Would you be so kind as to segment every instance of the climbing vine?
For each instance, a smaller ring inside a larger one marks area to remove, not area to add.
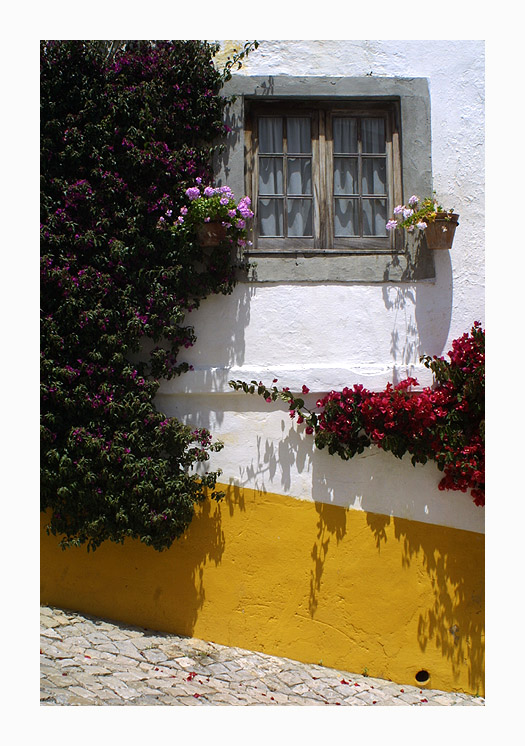
[[[211,184],[211,161],[226,130],[223,113],[228,102],[221,94],[221,86],[257,43],[249,43],[219,71],[213,64],[217,47],[206,42],[178,40],[128,42],[44,41],[41,49],[41,510],[50,510],[49,533],[61,536],[62,547],[85,544],[93,550],[106,540],[121,542],[127,537],[135,537],[158,550],[166,549],[185,530],[192,518],[194,507],[209,492],[215,500],[222,496],[215,488],[218,472],[201,473],[195,468],[221,447],[205,429],[194,430],[157,411],[153,401],[161,378],[169,379],[189,370],[182,353],[196,341],[187,317],[210,293],[230,293],[235,283],[236,249],[227,238],[213,249],[201,249],[194,231],[175,231],[173,218],[190,203],[186,191],[196,184]]]
[[[475,505],[485,505],[484,465],[485,459],[484,432],[485,417],[484,384],[485,332],[476,321],[470,332],[455,340],[448,354],[449,358],[424,356],[422,362],[434,374],[434,385],[418,391],[412,388],[419,384],[415,378],[408,378],[394,386],[390,382],[383,391],[372,392],[359,385],[331,392],[316,402],[317,411],[312,411],[305,406],[304,396],[310,392],[304,385],[300,394],[291,392],[288,388],[268,387],[261,382],[230,381],[231,388],[262,396],[269,403],[281,400],[288,404],[290,416],[300,425],[304,425],[306,434],[314,436],[316,446],[348,460],[373,444],[401,459],[408,452],[413,465],[433,460],[444,474],[439,484],[440,489],[470,491]]]

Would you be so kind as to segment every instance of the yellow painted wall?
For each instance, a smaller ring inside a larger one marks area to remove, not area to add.
[[[429,687],[484,695],[484,537],[480,534],[227,486],[228,497],[220,505],[209,501],[199,507],[188,532],[168,551],[159,553],[133,540],[119,546],[108,542],[89,555],[85,548],[61,551],[57,539],[41,531],[41,602],[152,628],[324,665],[416,685],[415,674],[423,668],[430,672]]]

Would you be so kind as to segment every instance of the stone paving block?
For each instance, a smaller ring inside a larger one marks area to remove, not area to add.
[[[79,684],[88,690],[92,692],[96,697],[100,697],[104,693],[105,689],[103,685],[93,680],[91,681],[79,681]]]
[[[55,621],[54,618],[50,617],[42,617],[41,615],[40,622],[41,628],[54,628],[57,626]]]
[[[186,669],[188,669],[194,665],[195,665],[195,661],[191,658],[185,657],[186,656],[182,657],[174,658],[174,662]]]
[[[222,663],[213,663],[207,667],[213,675],[220,678],[221,674],[225,674],[227,675],[232,672]]]
[[[73,658],[57,658],[56,660],[58,665],[61,669],[69,667],[74,667],[78,666],[79,661]]]
[[[137,706],[158,706],[162,705],[164,706],[168,705],[175,706],[183,706],[182,703],[175,700],[171,702],[167,702],[160,697],[156,697],[151,695],[141,695],[141,697],[132,703]]]
[[[60,627],[60,634],[63,639],[74,637],[85,637],[84,633],[80,630],[74,625],[70,624],[67,624]]]
[[[189,706],[197,706],[202,705],[202,701],[201,703],[198,698],[196,698],[189,696],[182,696],[179,701],[183,704]]]
[[[134,637],[133,639],[126,637],[120,639],[127,640],[131,641],[138,651],[142,651],[142,650],[155,647],[155,643],[151,641],[148,637],[142,638],[138,637]],[[114,640],[117,641],[117,638],[113,637]]]
[[[65,688],[76,685],[79,683],[77,678],[67,674],[66,675],[54,673],[55,674],[48,674],[46,677],[47,680],[52,683],[56,686],[60,688]]]
[[[97,650],[101,652],[105,652],[115,654],[113,655],[117,656],[119,652],[119,650],[115,644],[111,642],[107,642],[109,643],[98,644],[97,646]]]
[[[116,649],[118,653],[128,658],[133,658],[142,662],[147,656],[137,649],[136,645],[132,641],[128,640],[124,640],[122,641],[114,641],[112,644]]]
[[[283,672],[279,674],[279,679],[285,682],[288,686],[292,688],[297,685],[304,683],[302,677],[297,674],[292,673],[288,672]]]
[[[168,674],[173,674],[177,673],[184,674],[188,675],[188,670],[183,668],[176,662],[168,659],[161,661],[157,666],[153,663],[149,662],[146,663],[148,670],[158,668]],[[137,669],[141,664],[139,663]]]
[[[56,642],[57,646],[61,646],[63,650],[66,649],[77,652],[83,652],[92,646],[90,642],[86,638],[82,636],[72,636],[68,637],[64,636],[64,637],[60,643]]]
[[[119,671],[121,670],[112,672],[112,675],[122,681],[127,682],[136,682],[146,680],[147,678],[144,672],[139,672],[130,668],[129,670]]]
[[[212,699],[214,705],[223,706],[234,706],[240,704],[238,699],[232,695],[228,693],[221,693],[214,695],[213,700]]]
[[[86,635],[86,638],[93,644],[97,644],[102,643],[102,644],[111,642],[111,638],[108,635],[101,631],[96,631]]]
[[[106,665],[115,671],[122,670],[139,670],[140,662],[136,659],[122,655],[123,654],[119,654],[115,655],[114,659],[110,661],[104,661],[104,665]]]
[[[433,701],[434,701],[441,705],[451,705],[454,699],[454,698],[447,694],[443,693],[441,694],[437,694],[432,697]]]
[[[381,706],[409,706],[407,702],[404,702],[395,697],[391,698],[386,698],[382,701],[377,704],[376,706],[380,705]]]
[[[90,661],[83,661],[83,670],[90,674],[94,676],[99,675],[104,676],[104,675],[112,673],[112,671],[109,667],[105,667],[97,664],[96,662]]]
[[[125,700],[134,700],[139,696],[139,692],[135,689],[128,687],[124,688],[118,687],[120,688],[112,687],[113,690],[117,696]]]
[[[154,688],[161,690],[171,689],[172,687],[176,686],[175,680],[170,678],[159,679],[155,680]],[[152,686],[151,680],[149,684],[151,688]]]
[[[409,704],[415,704],[420,702],[421,698],[419,695],[416,695],[412,693],[408,692],[405,691],[405,692],[398,695],[398,699],[400,699],[408,703]]]
[[[62,636],[55,628],[51,626],[47,627],[41,626],[40,633],[42,637],[51,639],[62,640]]]
[[[79,686],[71,686],[70,691],[79,696],[87,699],[92,701],[96,699],[96,695],[91,691],[83,687]]]
[[[89,648],[84,651],[84,656],[88,659],[101,661],[115,661],[117,656],[113,653],[100,650],[100,649]]]
[[[291,687],[293,693],[297,695],[305,694],[311,691],[309,688],[306,684],[302,683]]]
[[[40,650],[41,660],[44,655],[48,661],[52,660],[56,660],[60,657],[62,657],[62,651],[55,645],[53,645],[46,640],[41,640],[41,646]]]
[[[359,699],[365,703],[370,705],[373,703],[378,703],[380,700],[377,694],[369,690],[368,691],[364,691],[356,694],[355,697]]]

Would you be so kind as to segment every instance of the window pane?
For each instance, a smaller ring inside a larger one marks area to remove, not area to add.
[[[259,120],[259,153],[283,153],[283,119],[280,117],[261,117]]]
[[[310,118],[306,117],[289,117],[287,120],[287,152],[295,154],[298,153],[311,153],[311,125]]]
[[[311,159],[301,158],[288,158],[288,185],[287,194],[312,195]]]
[[[350,158],[334,157],[334,194],[339,195],[359,194],[358,181],[358,158]]]
[[[275,158],[261,157],[259,160],[259,193],[262,195],[280,195],[284,194],[283,189],[283,158]]]
[[[381,118],[362,118],[362,149],[364,153],[386,153],[385,127],[385,120]]]
[[[312,236],[312,199],[288,199],[288,236]]]
[[[357,121],[355,118],[341,117],[335,117],[333,120],[333,131],[334,153],[358,153],[357,134]]]
[[[372,199],[362,199],[363,211],[363,236],[386,236],[386,222],[387,204],[386,200]]]
[[[355,236],[359,235],[359,211],[358,207],[359,203],[357,199],[336,199],[335,202],[334,228],[335,236],[339,237],[350,236]]]
[[[363,158],[362,163],[362,194],[377,194],[386,195],[386,158]]]
[[[259,199],[259,232],[261,236],[284,236],[283,225],[283,207],[284,199]]]

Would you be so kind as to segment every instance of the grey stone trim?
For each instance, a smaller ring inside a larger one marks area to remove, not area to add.
[[[227,123],[231,131],[225,142],[226,148],[216,162],[216,183],[229,185],[237,196],[245,195],[244,131],[245,100],[270,99],[277,101],[318,99],[340,102],[346,100],[370,100],[399,101],[401,121],[401,141],[402,183],[404,202],[413,194],[423,197],[432,195],[431,136],[430,99],[428,82],[426,78],[347,77],[301,76],[256,76],[234,75],[224,88],[224,95],[237,97],[227,110]],[[264,254],[255,250],[248,254],[248,259],[256,265],[240,280],[256,282],[352,282],[379,283],[389,281],[407,282],[435,280],[435,270],[432,252],[427,248],[425,239],[416,243],[409,235],[403,252],[329,252],[317,254],[288,253]]]

